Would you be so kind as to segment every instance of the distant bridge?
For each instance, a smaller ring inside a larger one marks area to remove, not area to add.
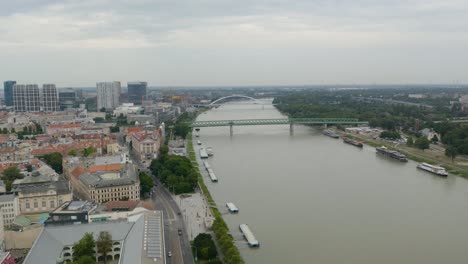
[[[233,98],[242,98],[251,100],[255,102],[256,103],[260,104],[264,104],[265,103],[255,98],[249,96],[241,95],[229,95],[231,96],[226,96],[218,99],[210,103],[211,106],[215,105],[219,102],[226,99]]]
[[[225,120],[203,121],[195,121],[189,124],[191,128],[212,127],[229,126],[231,135],[233,134],[233,126],[241,126],[264,125],[290,125],[290,133],[293,134],[293,125],[296,124],[323,125],[327,126],[328,125],[368,125],[368,121],[360,121],[354,118],[279,118],[277,119],[254,119],[232,120]]]

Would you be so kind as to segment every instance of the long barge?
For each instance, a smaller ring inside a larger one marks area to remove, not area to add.
[[[209,176],[212,182],[218,182],[218,179],[211,168],[210,168],[208,169],[207,169]]]
[[[240,230],[243,234],[244,238],[246,239],[249,246],[252,247],[259,247],[260,245],[260,244],[253,234],[249,227],[248,228],[247,224],[240,224],[239,226]]]
[[[423,169],[421,170],[427,171],[434,174],[445,177],[449,175],[445,169],[445,168],[439,166],[433,165],[426,163],[421,163],[417,165],[418,170],[419,169]]]
[[[402,162],[406,162],[408,161],[406,156],[403,154],[397,151],[388,149],[384,146],[376,148],[376,153],[386,156],[387,156]]]
[[[363,143],[359,141],[354,140],[346,137],[343,137],[343,142],[349,144],[350,144],[357,147],[361,148],[363,147]]]
[[[205,149],[206,148],[201,148],[199,149],[200,157],[200,158],[205,159],[203,158],[208,158],[208,155]]]
[[[340,136],[331,130],[328,129],[323,131],[323,135],[329,136],[329,137],[338,139],[339,137]]]

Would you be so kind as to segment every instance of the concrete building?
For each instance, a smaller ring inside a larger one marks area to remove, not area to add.
[[[85,201],[69,201],[71,202],[66,202],[62,204],[56,209],[48,214],[50,215],[49,219],[45,223],[46,225],[55,224],[81,224],[89,222],[89,214],[93,212],[97,207],[97,205],[91,202]]]
[[[59,101],[60,109],[63,110],[71,108],[74,108],[77,100],[77,94],[75,90],[70,88],[66,88],[68,89],[63,89],[59,91]]]
[[[147,126],[144,130],[138,133],[133,133],[131,139],[132,144],[132,148],[139,159],[143,162],[149,161],[156,158],[162,141],[161,130],[157,129],[153,126]]]
[[[4,84],[4,97],[5,105],[8,106],[13,106],[13,88],[16,83],[16,81],[5,81]]]
[[[19,214],[19,206],[18,197],[13,193],[3,193],[1,194],[0,195],[0,214],[1,214],[3,218],[3,222],[4,226],[11,226],[15,219]]]
[[[57,90],[55,84],[44,84],[42,88],[42,110],[45,112],[55,112],[59,111],[59,102]]]
[[[142,111],[144,109],[140,106],[135,106],[134,103],[123,103],[123,104],[119,106],[113,111],[113,115],[118,117],[119,116],[122,114],[124,116],[126,116],[130,114],[136,114]]]
[[[146,99],[147,91],[147,82],[128,82],[127,86],[128,90],[128,102],[136,104],[141,105],[142,101]]]
[[[22,84],[15,84],[13,87],[13,100],[14,110],[18,112],[39,112],[41,109],[41,103],[39,89],[38,85],[34,84],[20,85]]]
[[[97,107],[98,111],[103,108],[107,110],[113,110],[119,105],[121,92],[121,86],[120,82],[116,81],[114,82],[101,82],[97,83]]]
[[[137,172],[133,164],[108,164],[104,165],[95,165],[90,167],[86,170],[80,167],[77,167],[71,171],[70,179],[76,194],[83,199],[95,201],[97,203],[104,203],[109,201],[128,200],[136,201],[140,200],[140,184]]]
[[[13,186],[13,191],[18,193],[18,200],[20,213],[23,214],[38,213],[49,212],[56,209],[62,203],[73,200],[68,181],[59,181],[55,182],[51,181],[42,181],[35,183],[30,183]]]
[[[129,264],[160,264],[165,263],[164,240],[164,227],[162,219],[162,212],[158,211],[144,211],[142,213],[128,217],[127,221],[115,221],[95,222],[87,224],[73,225],[45,226],[41,233],[34,243],[23,263],[27,264],[50,263],[64,263],[72,260],[73,256],[73,246],[77,242],[87,233],[92,233],[96,240],[100,232],[105,231],[109,232],[112,238],[112,250],[105,256],[98,254],[94,256],[100,263],[105,259],[112,263]]]

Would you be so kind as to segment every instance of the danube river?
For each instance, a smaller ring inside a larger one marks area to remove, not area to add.
[[[211,183],[207,177],[205,181],[221,211],[226,212],[225,202],[234,202],[241,211],[235,215],[226,214],[225,218],[246,263],[259,264],[275,263],[364,264],[468,263],[468,180],[453,176],[442,178],[417,170],[415,162],[402,163],[377,155],[374,148],[366,146],[362,149],[346,144],[339,140],[323,136],[318,128],[295,126],[294,136],[290,136],[288,125],[271,126],[234,127],[234,135],[230,138],[229,127],[202,128],[199,135],[203,145],[213,147],[215,154],[209,161],[219,179],[219,183]],[[199,115],[198,120],[213,120],[265,118],[284,117],[274,107],[249,104],[241,105],[227,104]],[[247,223],[261,244],[260,249],[249,249],[237,227],[243,223]]]

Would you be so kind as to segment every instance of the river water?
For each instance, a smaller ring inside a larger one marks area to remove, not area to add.
[[[220,181],[212,184],[209,179],[204,179],[221,211],[226,211],[225,202],[234,202],[241,211],[235,215],[226,214],[225,217],[242,255],[247,263],[263,264],[272,263],[298,263],[337,264],[345,263],[368,264],[464,263],[468,263],[468,181],[452,175],[445,179],[416,169],[416,162],[402,163],[377,155],[374,148],[366,146],[362,149],[346,144],[339,140],[323,136],[318,128],[295,126],[294,136],[289,135],[289,125],[267,126],[234,127],[234,135],[230,138],[229,127],[202,128],[199,138],[205,146],[213,147],[215,155],[208,160]],[[198,116],[198,120],[216,120],[284,117],[272,106],[226,104]],[[249,249],[237,227],[243,223],[247,223],[261,244],[260,249]]]

